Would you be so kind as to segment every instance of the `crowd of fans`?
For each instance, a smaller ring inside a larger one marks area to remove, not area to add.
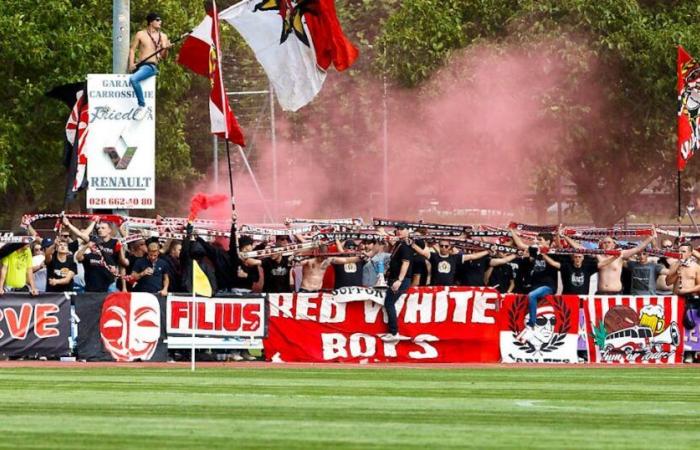
[[[359,240],[325,242],[311,250],[303,250],[294,255],[276,253],[259,257],[246,257],[247,253],[269,248],[284,247],[311,239],[311,235],[288,233],[256,241],[250,236],[238,233],[234,214],[229,239],[204,239],[188,224],[184,240],[164,239],[151,235],[123,244],[118,235],[126,236],[128,232],[107,221],[94,220],[80,229],[64,216],[57,235],[40,237],[31,226],[24,232],[36,238],[31,244],[21,246],[1,260],[0,295],[8,291],[51,292],[73,291],[90,292],[134,291],[162,294],[192,292],[192,261],[197,261],[208,278],[214,292],[219,294],[255,292],[314,292],[352,286],[387,287],[385,304],[389,318],[388,340],[399,339],[393,302],[408,288],[418,286],[489,286],[503,293],[520,293],[528,296],[530,309],[535,309],[539,298],[552,293],[573,294],[638,295],[683,294],[689,307],[696,307],[700,290],[700,255],[687,243],[676,248],[670,239],[658,240],[655,230],[632,248],[628,246],[614,253],[619,244],[609,235],[600,239],[599,248],[612,251],[607,254],[584,254],[558,255],[540,249],[584,248],[582,243],[563,233],[522,234],[512,229],[508,235],[480,239],[500,244],[511,251],[502,252],[459,245],[455,240],[429,234],[430,230],[397,225],[391,234],[379,227]],[[678,251],[679,257],[651,257],[648,252],[653,249]],[[590,286],[593,276],[597,276],[597,287]],[[686,313],[686,327],[693,325]]]

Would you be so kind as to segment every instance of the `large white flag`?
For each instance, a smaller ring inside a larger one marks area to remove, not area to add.
[[[219,18],[227,21],[243,36],[270,79],[281,107],[287,111],[295,111],[307,104],[318,94],[325,80],[327,68],[331,62],[339,70],[345,70],[357,58],[358,52],[343,34],[336,16],[333,0],[245,0],[219,13]]]

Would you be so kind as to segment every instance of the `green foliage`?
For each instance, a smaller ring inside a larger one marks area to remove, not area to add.
[[[59,209],[62,202],[65,171],[62,166],[64,126],[69,110],[59,102],[45,97],[44,93],[56,85],[83,80],[90,73],[110,73],[112,64],[112,2],[100,0],[71,1],[67,0],[4,0],[0,5],[0,40],[4,43],[0,48],[0,77],[4,81],[0,99],[4,106],[0,112],[0,192],[6,192],[1,201],[5,222],[25,211],[36,209]],[[172,55],[163,66],[158,80],[157,153],[157,173],[159,189],[172,195],[194,174],[191,169],[189,149],[182,130],[188,103],[183,101],[190,86],[190,75],[175,63]],[[196,0],[164,0],[156,2],[131,2],[131,35],[144,26],[144,18],[148,10],[156,9],[164,16],[164,32],[173,36],[193,26],[203,15],[202,3]]]
[[[427,78],[435,69],[441,65],[452,49],[461,47],[466,44],[465,26],[460,9],[461,2],[457,0],[405,0],[397,12],[388,19],[381,40],[381,44],[384,54],[380,61],[386,66],[386,72],[406,86],[414,86]]]
[[[436,0],[414,0],[404,2],[401,9],[389,19],[380,39],[388,54],[380,62],[386,65],[386,72],[403,85],[413,86],[425,80],[449,59],[450,52],[478,42],[487,42],[500,46],[533,46],[558,54],[570,72],[565,88],[553,89],[542,98],[544,110],[560,119],[567,129],[556,158],[550,162],[551,168],[542,168],[535,195],[543,202],[552,201],[551,174],[563,171],[577,186],[579,198],[597,224],[611,224],[624,217],[635,197],[654,180],[660,179],[667,187],[675,181],[675,45],[682,44],[693,54],[700,57],[700,49],[695,38],[700,31],[700,9],[696,1],[682,0],[672,2],[623,0],[474,0],[459,2]],[[700,175],[697,163],[687,173],[692,176]],[[600,95],[592,95],[589,88],[594,88]]]

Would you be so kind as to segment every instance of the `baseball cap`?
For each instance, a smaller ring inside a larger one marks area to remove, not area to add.
[[[147,23],[151,23],[153,21],[157,20],[161,20],[161,15],[155,12],[150,12],[146,17],[146,19]]]
[[[46,237],[45,239],[44,237],[41,243],[41,248],[44,249],[48,248],[49,247],[54,243],[54,239],[50,237]]]

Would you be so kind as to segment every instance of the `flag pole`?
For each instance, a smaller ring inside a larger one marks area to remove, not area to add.
[[[681,209],[681,172],[679,169],[677,172],[677,197],[678,219],[678,235],[680,239],[681,233],[682,216]]]
[[[192,307],[191,338],[191,371],[194,372],[196,363],[195,362],[195,338],[196,316],[196,295],[194,285],[194,266],[193,269],[192,303]]]
[[[233,181],[231,163],[230,151],[230,147],[229,140],[225,138],[228,167],[229,186],[230,190],[231,204],[232,211],[235,211],[235,203],[234,196]]]

